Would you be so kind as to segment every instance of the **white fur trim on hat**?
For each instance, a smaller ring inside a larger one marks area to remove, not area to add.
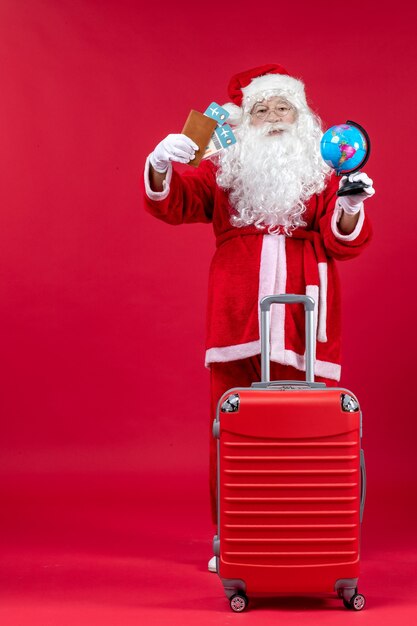
[[[302,81],[290,76],[282,74],[269,74],[253,79],[250,84],[242,89],[243,98],[242,103],[244,111],[249,110],[255,102],[275,95],[279,95],[287,98],[291,104],[302,106],[307,106],[304,87]]]

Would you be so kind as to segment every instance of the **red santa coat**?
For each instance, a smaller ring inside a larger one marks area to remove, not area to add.
[[[316,303],[315,319],[317,342],[315,375],[340,380],[340,314],[341,310],[339,282],[335,260],[345,260],[356,257],[370,241],[371,227],[362,207],[356,228],[350,235],[344,235],[337,230],[337,223],[342,211],[337,206],[338,177],[332,176],[323,193],[310,197],[303,218],[308,226],[294,230],[290,237],[283,234],[269,235],[253,226],[238,228],[231,225],[230,216],[233,210],[229,204],[228,193],[217,185],[215,165],[210,161],[203,161],[197,169],[192,169],[181,175],[169,168],[163,192],[153,192],[149,185],[148,161],[145,170],[145,208],[154,216],[172,225],[199,222],[212,223],[217,247],[211,264],[209,280],[207,321],[206,363],[232,361],[260,354],[260,332],[259,301],[263,296],[281,293],[311,294]],[[275,305],[271,311],[271,360],[305,371],[304,340],[304,311],[302,305]]]

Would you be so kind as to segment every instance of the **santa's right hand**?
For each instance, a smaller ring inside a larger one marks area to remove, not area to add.
[[[197,144],[184,134],[169,134],[166,138],[159,143],[149,157],[152,166],[158,173],[164,173],[168,170],[169,163],[173,161],[181,163],[187,163],[195,157],[195,153],[199,148]]]

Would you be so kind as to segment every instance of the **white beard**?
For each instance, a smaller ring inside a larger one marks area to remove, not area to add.
[[[238,227],[253,225],[261,229],[267,229],[271,233],[279,231],[281,227],[287,235],[297,227],[307,225],[301,218],[306,209],[305,203],[312,195],[322,191],[331,170],[321,158],[319,146],[322,132],[317,118],[309,112],[300,115],[294,124],[274,123],[266,123],[259,127],[251,126],[248,117],[235,131],[238,142],[223,152],[219,158],[219,168],[217,174],[217,181],[220,187],[230,190],[229,200],[235,212],[231,217],[231,224]],[[277,134],[268,134],[273,130],[282,130]]]

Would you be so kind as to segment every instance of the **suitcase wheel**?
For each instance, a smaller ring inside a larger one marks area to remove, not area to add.
[[[235,612],[241,612],[245,610],[248,604],[248,599],[246,595],[242,594],[234,594],[230,599],[230,605],[231,609]]]
[[[365,607],[366,602],[365,597],[361,594],[357,594],[357,593],[353,595],[353,597],[349,600],[351,601],[345,601],[347,600],[343,599],[343,603],[346,608],[351,610],[360,611]]]

